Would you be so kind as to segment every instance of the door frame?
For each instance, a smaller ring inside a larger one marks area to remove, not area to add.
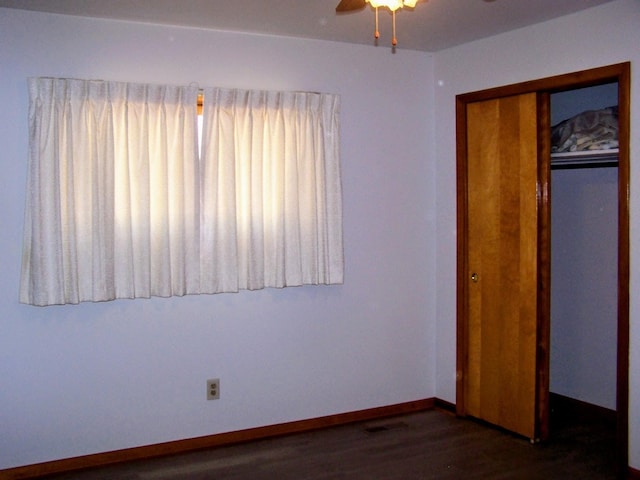
[[[457,244],[457,298],[456,413],[460,416],[465,416],[465,395],[464,388],[467,365],[468,271],[467,179],[466,118],[467,104],[480,101],[533,92],[538,94],[538,189],[538,293],[537,334],[539,340],[537,350],[536,419],[536,438],[547,439],[549,432],[549,376],[551,251],[550,156],[550,97],[552,93],[614,82],[618,84],[619,139],[618,192],[618,290],[616,407],[617,427],[616,463],[620,472],[626,472],[628,465],[629,353],[629,277],[630,273],[629,214],[629,197],[630,169],[629,165],[630,121],[630,61],[617,64],[463,94],[456,96]]]

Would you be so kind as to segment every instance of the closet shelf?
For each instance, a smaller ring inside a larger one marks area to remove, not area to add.
[[[619,149],[609,149],[607,150],[602,150],[580,151],[573,152],[551,153],[551,163],[552,167],[571,166],[587,166],[591,165],[595,166],[606,165],[616,165],[618,161]]]

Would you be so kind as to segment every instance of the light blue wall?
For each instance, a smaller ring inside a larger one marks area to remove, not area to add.
[[[550,388],[552,392],[615,410],[616,405],[617,357],[617,303],[618,173],[616,167],[553,170],[551,176],[552,233],[551,302],[551,345]]]
[[[434,198],[434,162],[430,151],[433,132],[432,57],[423,53],[322,42],[60,16],[0,9],[0,164],[0,196],[2,203],[0,238],[0,462],[2,468],[365,409],[435,396]],[[282,90],[321,91],[340,94],[344,206],[345,282],[342,286],[275,289],[254,292],[38,308],[18,304],[18,292],[27,150],[27,80],[28,76],[55,76],[142,82]],[[206,401],[205,388],[207,378],[221,379],[221,400]]]

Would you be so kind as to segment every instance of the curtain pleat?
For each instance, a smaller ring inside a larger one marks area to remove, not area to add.
[[[180,295],[199,292],[199,192],[196,118],[197,87],[158,86],[84,80],[38,78],[29,80],[30,106],[29,187],[25,220],[25,234],[20,301],[36,305],[46,305],[140,297]]]
[[[209,293],[311,284],[338,284],[343,282],[342,199],[339,158],[339,96],[329,94],[253,91],[210,88],[204,90],[202,149],[201,163],[203,200],[202,205],[201,282],[203,292]]]
[[[342,203],[339,156],[339,96],[327,94],[254,91],[205,88],[201,155],[198,159],[197,88],[67,79],[29,78],[29,156],[20,301],[27,304],[48,305],[142,297],[229,292],[310,284],[338,284],[343,282]]]

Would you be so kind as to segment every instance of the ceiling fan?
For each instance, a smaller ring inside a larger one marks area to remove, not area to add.
[[[341,13],[356,11],[365,8],[368,2],[375,10],[375,32],[374,36],[376,40],[379,39],[378,18],[378,11],[379,7],[386,7],[392,12],[393,22],[393,33],[392,44],[394,48],[397,44],[396,31],[395,13],[399,8],[406,7],[413,8],[419,2],[428,0],[341,0],[336,8],[336,12]]]
[[[404,6],[412,8],[418,3],[426,0],[386,0],[341,0],[336,8],[336,12],[346,12],[359,10],[365,7],[368,2],[375,8],[382,7],[387,7],[391,10],[395,10]]]

